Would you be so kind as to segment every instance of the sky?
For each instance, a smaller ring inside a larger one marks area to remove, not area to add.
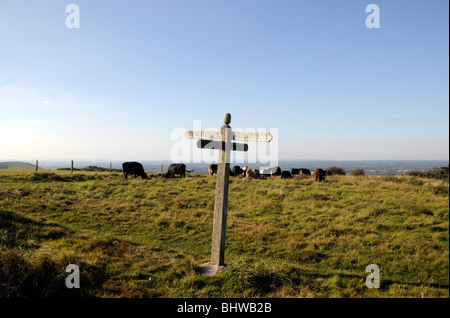
[[[181,135],[185,130],[204,130],[221,129],[225,113],[232,114],[231,127],[237,130],[275,132],[271,153],[281,159],[366,160],[449,160],[449,2],[445,0],[421,1],[350,0],[344,1],[322,0],[130,0],[126,1],[96,0],[1,0],[0,5],[0,160],[93,159],[116,160],[169,160],[181,145],[193,145]],[[379,28],[367,28],[366,19],[375,12],[365,10],[371,3],[379,7]],[[79,28],[70,28],[75,12],[65,9],[71,3],[79,7]],[[265,143],[249,143],[250,148],[268,149]],[[192,149],[197,154],[205,150]]]

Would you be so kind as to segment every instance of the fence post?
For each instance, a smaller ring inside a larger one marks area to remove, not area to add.
[[[37,173],[38,169],[38,160],[36,160],[36,164],[35,167],[37,168],[35,168]]]
[[[71,173],[73,173],[73,160],[71,160]]]

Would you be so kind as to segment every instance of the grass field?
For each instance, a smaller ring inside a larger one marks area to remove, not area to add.
[[[164,179],[155,174],[147,180],[133,179],[126,181],[121,174],[58,171],[39,173],[15,170],[1,170],[0,175],[0,297],[47,297],[70,296],[95,297],[388,297],[449,297],[449,194],[448,181],[403,176],[395,177],[331,177],[321,183],[314,182],[313,178],[252,180],[232,177],[230,187],[225,260],[227,267],[220,274],[213,276],[199,275],[200,265],[210,260],[215,183],[215,177],[193,174],[184,179]],[[67,264],[77,264],[81,272],[81,289],[67,289],[65,284]],[[381,285],[379,289],[366,287],[366,267],[371,263],[380,267]]]

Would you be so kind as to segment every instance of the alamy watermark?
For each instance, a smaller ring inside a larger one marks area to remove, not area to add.
[[[375,28],[377,29],[380,28],[380,10],[378,5],[374,4],[368,4],[366,8],[366,13],[370,13],[366,18],[365,23],[366,27],[370,29]]]
[[[66,17],[65,23],[66,27],[70,29],[79,29],[80,27],[80,10],[78,5],[74,4],[69,4],[68,6],[67,4],[65,11],[70,14]]]
[[[66,279],[65,281],[66,287],[70,289],[75,288],[77,289],[80,288],[80,270],[78,266],[74,264],[70,264],[66,267],[65,271],[68,273],[71,273]]]
[[[70,14],[66,18],[65,24],[67,28],[72,29],[76,29],[80,28],[80,7],[76,4],[70,4],[66,6],[65,12]],[[370,29],[375,28],[380,28],[380,9],[378,5],[374,4],[370,4],[366,6],[365,12],[370,13],[366,18],[365,23],[366,27]]]
[[[65,7],[65,12],[70,14],[66,18],[65,23],[66,27],[70,29],[80,29],[80,7],[76,4],[70,4]],[[380,9],[378,5],[374,4],[370,4],[366,6],[365,11],[366,13],[370,13],[366,18],[365,23],[366,27],[370,29],[374,28],[379,29],[380,27]]]
[[[366,284],[367,288],[380,288],[380,270],[377,264],[371,264],[366,267],[366,272],[371,274],[366,278]]]

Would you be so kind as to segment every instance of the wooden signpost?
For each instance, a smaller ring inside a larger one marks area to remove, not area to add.
[[[185,133],[185,137],[191,139],[199,139],[197,146],[203,149],[211,149],[220,150],[219,161],[216,182],[214,214],[212,241],[211,259],[211,263],[205,264],[202,268],[204,273],[212,275],[218,272],[221,267],[225,266],[224,260],[225,252],[225,240],[228,200],[229,177],[230,165],[230,155],[231,151],[248,151],[248,145],[244,144],[232,143],[232,140],[245,141],[257,141],[270,142],[272,138],[271,133],[253,133],[233,132],[229,125],[231,122],[231,115],[227,113],[224,119],[225,126],[223,125],[220,132],[194,131],[189,131]]]

